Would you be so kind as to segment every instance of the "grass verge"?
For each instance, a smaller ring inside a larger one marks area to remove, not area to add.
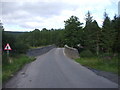
[[[18,55],[15,57],[10,57],[10,58],[12,62],[10,65],[10,63],[4,64],[2,66],[2,82],[4,82],[10,78],[13,74],[22,68],[25,64],[30,63],[30,62],[35,60],[35,58],[33,57],[29,57],[25,55],[19,55],[18,57]]]
[[[113,58],[109,60],[105,59],[107,60],[100,58],[96,57],[84,58],[86,57],[82,58],[79,58],[74,60],[82,65],[95,69],[104,71],[111,72],[117,74],[119,74],[120,76],[120,73],[118,73],[118,59],[117,58]]]

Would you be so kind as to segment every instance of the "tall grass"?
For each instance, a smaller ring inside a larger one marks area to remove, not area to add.
[[[118,74],[118,58],[116,57],[114,57],[110,59],[97,57],[88,57],[90,58],[86,57],[82,57],[75,60],[82,65],[92,68],[104,71],[111,72]]]
[[[2,80],[3,82],[10,78],[13,74],[23,67],[26,63],[28,63],[36,59],[33,57],[29,57],[25,55],[19,55],[18,57],[18,55],[15,57],[11,57],[8,59],[11,59],[12,62],[11,63],[5,62],[3,63],[2,68]],[[2,58],[4,59],[2,60],[6,59],[8,58]],[[7,61],[8,61],[8,60],[4,60]]]

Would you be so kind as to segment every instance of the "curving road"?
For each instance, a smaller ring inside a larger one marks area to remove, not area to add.
[[[18,74],[6,83],[5,87],[8,88],[117,88],[118,86],[118,85],[112,82],[107,79],[100,76],[98,76],[93,72],[77,63],[65,56],[63,48],[54,48],[47,53],[36,58],[38,59],[35,61],[25,66],[22,70],[18,72]]]

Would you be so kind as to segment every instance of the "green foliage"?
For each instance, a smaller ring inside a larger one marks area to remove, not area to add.
[[[110,72],[112,72],[118,74],[118,59],[119,58],[115,57],[108,61],[103,59],[103,58],[92,57],[90,58],[79,58],[75,60],[82,65],[92,68],[99,70]]]
[[[20,42],[16,42],[15,44],[15,48],[13,49],[15,49],[15,53],[26,53],[26,51],[30,48],[24,43]]]
[[[110,19],[106,13],[106,11],[104,15],[105,18],[103,23],[102,32],[101,43],[102,41],[102,47],[105,53],[106,51],[108,53],[112,52],[112,48],[114,44],[115,38],[116,38],[115,35],[116,37],[116,32],[114,28],[113,27],[112,23]]]
[[[59,29],[53,30],[55,29],[48,30],[45,28],[44,27],[41,31],[37,29],[34,30],[34,31],[27,33],[24,34],[20,36],[20,41],[21,41],[27,45],[31,47],[31,46],[34,47],[44,46],[48,45],[55,44],[59,46],[63,46],[63,34],[64,36],[63,31],[64,33],[63,29]]]
[[[9,43],[12,49],[12,51],[10,51],[10,59],[14,62],[11,64],[8,63],[8,59],[6,53],[7,52],[3,50],[3,63],[3,80],[7,80],[11,75],[12,74],[18,70],[26,63],[33,61],[33,59],[29,58],[26,56],[22,55],[18,56],[19,54],[24,53],[30,48],[28,47],[37,47],[49,45],[54,44],[58,46],[63,47],[66,43],[68,46],[75,47],[81,52],[80,55],[81,58],[76,61],[83,65],[84,65],[101,70],[103,70],[117,73],[118,69],[118,56],[120,59],[120,16],[118,17],[115,15],[113,20],[110,19],[106,12],[104,14],[104,18],[102,28],[99,27],[97,21],[95,20],[93,20],[93,16],[91,14],[89,10],[86,15],[85,22],[86,20],[85,26],[86,27],[82,28],[82,24],[76,16],[72,16],[64,22],[65,22],[65,29],[53,29],[53,28],[49,30],[45,28],[41,29],[43,30],[36,29],[30,32],[21,33],[21,34],[17,32],[16,34],[12,32],[5,32],[3,26],[1,22],[0,23],[0,29],[2,32],[2,48],[4,48],[7,43]],[[76,45],[80,44],[82,47],[82,48]],[[99,57],[94,57],[94,55],[96,55]],[[117,54],[116,56],[114,55]]]
[[[93,20],[93,16],[91,14],[89,10],[86,15],[84,16],[86,16],[85,21],[86,19],[85,27],[82,28],[82,24],[79,20],[79,18],[75,16],[71,16],[70,18],[65,21],[65,29],[52,29],[54,28],[47,30],[49,29],[43,28],[42,30],[36,29],[30,32],[21,33],[20,35],[14,35],[14,34],[9,32],[5,32],[3,27],[2,24],[0,24],[3,30],[3,42],[2,40],[3,49],[7,42],[8,43],[9,43],[12,49],[12,55],[15,53],[25,53],[29,47],[37,47],[49,45],[54,44],[58,46],[63,47],[66,43],[68,46],[75,47],[81,52],[81,55],[83,52],[83,56],[85,55],[88,57],[87,55],[93,56],[91,55],[93,54],[98,56],[102,53],[118,53],[116,54],[120,53],[120,17],[118,17],[115,15],[113,20],[110,19],[106,12],[104,14],[104,18],[102,28],[99,27],[97,21],[95,20]],[[82,52],[81,50],[90,50],[88,51],[84,51]],[[92,51],[92,54],[87,54],[87,53],[91,53]],[[76,45],[81,45],[80,47]]]
[[[23,67],[23,65],[24,65],[31,62],[32,61],[36,60],[34,59],[36,58],[32,57],[31,58],[24,55],[18,55],[20,56],[17,55],[16,57],[12,57],[10,58],[12,61],[11,65],[10,63],[3,64],[2,69],[3,70],[2,74],[2,78],[3,82],[10,78],[13,74]],[[5,61],[5,58],[4,59]]]
[[[85,21],[86,19],[86,24],[84,28],[84,37],[83,35],[84,39],[84,46],[88,49],[92,51],[97,54],[99,54],[100,40],[101,30],[97,23],[97,21],[92,19],[91,13],[88,11],[87,15],[86,13],[86,17]]]
[[[19,38],[19,37],[7,32],[3,31],[2,41],[3,45],[2,43],[4,49],[4,47],[5,47],[7,43],[9,43],[12,49],[12,51],[10,52],[15,53],[26,53],[26,52],[28,49],[29,48],[27,44],[22,41],[23,40]],[[5,52],[7,51],[2,51]]]
[[[10,44],[11,48],[14,48],[15,45],[13,44],[16,42],[16,38],[12,35],[8,33],[5,32],[5,31],[1,31],[3,32],[2,37],[2,47],[4,48],[8,42]]]
[[[95,55],[89,50],[84,50],[80,53],[80,57],[93,57]]]
[[[116,33],[114,43],[112,49],[113,47],[113,52],[115,52],[120,53],[120,15],[118,18],[115,14],[113,21],[112,19],[112,24],[114,29]]]
[[[2,56],[2,66],[4,64],[8,64],[9,62],[8,63],[8,58],[6,53],[3,53]]]
[[[84,16],[86,16],[85,20],[87,21],[86,24],[90,24],[91,23],[93,19],[92,20],[93,16],[92,17],[90,11],[88,11],[86,15]]]
[[[79,42],[78,35],[78,31],[83,28],[80,26],[83,24],[78,21],[78,17],[74,16],[71,16],[70,19],[67,20],[63,22],[65,22],[65,35],[64,33],[65,37],[64,35],[65,39],[65,44],[66,44],[72,47],[76,46]]]

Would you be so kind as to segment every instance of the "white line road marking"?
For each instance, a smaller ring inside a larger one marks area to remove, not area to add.
[[[63,48],[63,52],[64,56],[66,56],[65,51],[64,53],[65,48]]]

